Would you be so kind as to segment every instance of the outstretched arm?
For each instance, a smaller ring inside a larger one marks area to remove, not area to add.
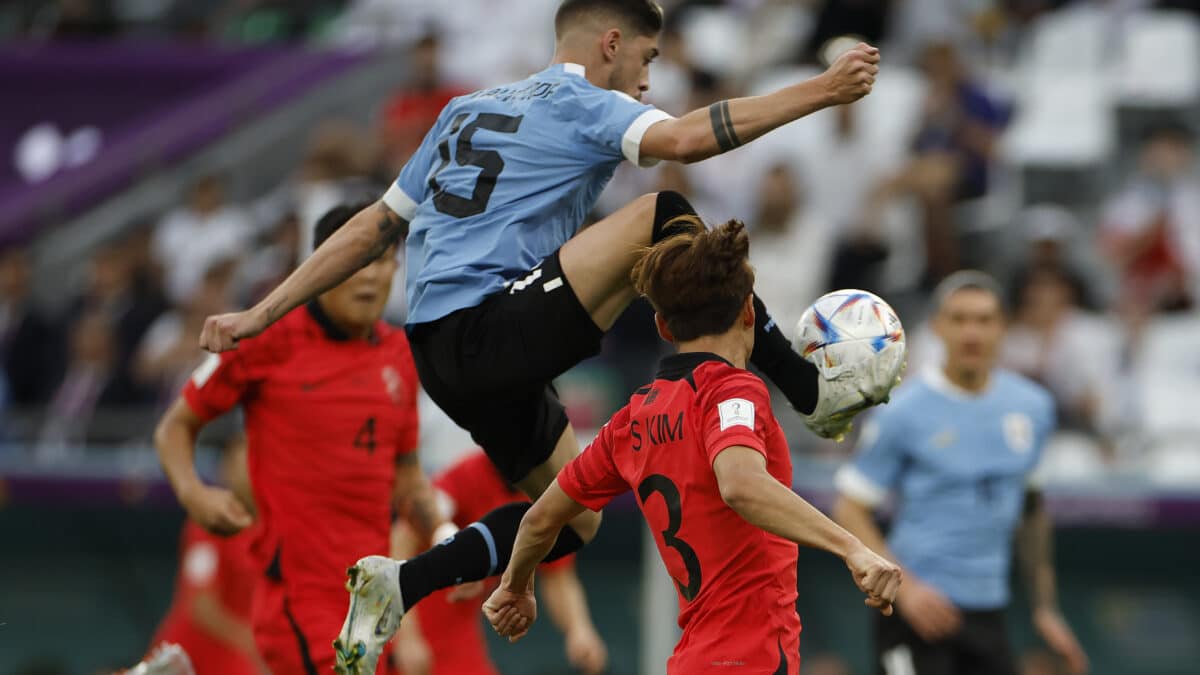
[[[288,312],[338,284],[378,257],[408,233],[408,222],[380,200],[358,213],[334,233],[278,287],[251,309],[241,312],[208,317],[200,337],[200,347],[212,352],[221,352],[236,348],[238,340],[257,335]]]
[[[1017,555],[1030,598],[1030,604],[1034,608],[1033,619],[1035,627],[1040,635],[1055,652],[1064,659],[1072,673],[1085,673],[1088,668],[1088,658],[1073,633],[1059,611],[1056,592],[1056,581],[1053,563],[1053,529],[1040,491],[1032,490],[1027,493],[1024,515],[1016,533]]]
[[[824,74],[766,95],[719,101],[706,109],[693,111],[677,119],[669,119],[654,124],[647,129],[640,143],[640,156],[690,163],[700,161],[736,148],[788,123],[830,106],[854,102],[870,92],[878,72],[879,54],[877,48],[861,43],[837,59]]]
[[[766,458],[759,452],[746,446],[731,446],[716,455],[713,465],[721,495],[726,504],[752,525],[801,545],[826,550],[842,558],[850,569],[855,583],[867,595],[866,604],[879,609],[885,615],[891,615],[893,602],[901,582],[900,568],[877,554],[771,475],[766,469]]]
[[[536,618],[536,603],[533,590],[534,573],[537,565],[550,553],[562,528],[586,509],[566,494],[555,480],[524,515],[520,524],[509,563],[502,577],[500,586],[483,606],[484,613],[497,633],[515,642],[525,635]]]

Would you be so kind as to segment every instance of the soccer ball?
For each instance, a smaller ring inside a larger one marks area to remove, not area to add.
[[[804,419],[811,430],[824,437],[837,438],[844,434],[856,414],[869,407],[887,401],[906,364],[906,342],[903,327],[897,314],[884,300],[869,292],[853,289],[832,291],[818,299],[804,312],[798,323],[793,340],[794,349],[817,368],[821,375],[819,402],[815,411]]]

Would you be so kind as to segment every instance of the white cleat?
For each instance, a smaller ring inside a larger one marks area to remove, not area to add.
[[[339,636],[333,643],[335,655],[335,672],[341,675],[375,675],[377,662],[384,647],[398,628],[405,611],[398,584],[398,569],[404,563],[382,556],[369,556],[361,559],[347,571],[348,577],[346,587],[350,594],[349,610]]]
[[[851,428],[857,415],[871,407],[889,401],[890,388],[884,391],[872,391],[864,389],[856,378],[845,375],[834,380],[818,379],[819,395],[817,407],[810,415],[802,416],[806,426],[818,436],[840,442]],[[895,376],[893,386],[899,383],[901,377]]]

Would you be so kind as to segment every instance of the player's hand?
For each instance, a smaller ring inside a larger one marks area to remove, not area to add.
[[[925,642],[936,642],[957,632],[962,620],[960,611],[943,595],[932,587],[916,579],[910,579],[905,582],[903,592],[899,595],[897,606],[903,618]]]
[[[606,645],[592,627],[571,630],[566,636],[565,644],[568,661],[577,670],[588,675],[598,675],[607,669],[608,657]]]
[[[896,598],[902,579],[902,573],[900,567],[883,557],[877,554],[865,545],[861,545],[846,557],[846,563],[856,584],[867,596],[865,604],[878,609],[884,616],[890,616],[893,610],[892,606]]]
[[[472,581],[453,587],[447,595],[447,600],[453,603],[466,601],[480,596],[484,593],[486,586],[485,581]]]
[[[483,605],[483,612],[497,634],[514,643],[523,638],[536,619],[536,600],[532,588],[519,593],[507,590],[502,587],[495,591]]]
[[[1039,635],[1053,651],[1065,661],[1069,671],[1074,675],[1081,675],[1089,670],[1089,659],[1067,623],[1060,613],[1051,609],[1042,608],[1035,611],[1033,615],[1033,623]]]
[[[267,323],[254,309],[240,312],[210,316],[206,318],[199,340],[200,347],[212,353],[218,353],[235,349],[239,340],[256,336],[267,328]]]
[[[224,536],[233,535],[252,524],[253,519],[246,507],[231,491],[223,488],[200,484],[180,495],[180,502],[191,519],[209,532]]]
[[[825,80],[831,103],[835,105],[846,104],[854,102],[870,93],[879,70],[878,64],[880,60],[878,49],[865,43],[859,43],[853,48],[845,52],[834,61],[822,76]]]

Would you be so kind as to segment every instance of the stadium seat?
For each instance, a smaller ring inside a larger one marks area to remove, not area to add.
[[[1030,47],[1024,60],[1024,68],[1037,72],[1050,72],[1067,73],[1071,75],[1094,73],[1104,68],[1111,59],[1111,42],[1112,28],[1111,15],[1103,9],[1079,2],[1076,6],[1044,15],[1034,24]]]
[[[1075,432],[1060,432],[1051,437],[1045,448],[1042,463],[1038,470],[1042,479],[1049,483],[1074,483],[1102,479],[1107,473],[1100,446],[1088,435]]]
[[[1200,21],[1192,14],[1180,11],[1145,11],[1132,14],[1122,26],[1124,36],[1120,58],[1112,72],[1112,85],[1117,100],[1120,105],[1137,108],[1177,108],[1189,106],[1200,100]]]
[[[1196,348],[1200,341],[1200,315],[1190,314],[1177,317],[1162,317],[1154,319],[1146,329],[1135,365],[1135,385],[1146,431],[1152,439],[1169,438],[1179,434],[1200,434],[1200,416],[1196,412],[1196,402],[1200,400],[1200,352]]]
[[[1115,149],[1116,123],[1105,78],[1099,72],[1079,72],[1068,78],[1057,72],[1039,71],[1032,74],[1022,87],[1014,121],[1002,140],[1002,152],[1008,160],[1020,166],[1072,170],[1094,168],[1108,161]]]
[[[1200,439],[1192,437],[1175,437],[1153,448],[1148,455],[1145,467],[1147,476],[1153,483],[1165,487],[1176,488],[1200,486]]]

